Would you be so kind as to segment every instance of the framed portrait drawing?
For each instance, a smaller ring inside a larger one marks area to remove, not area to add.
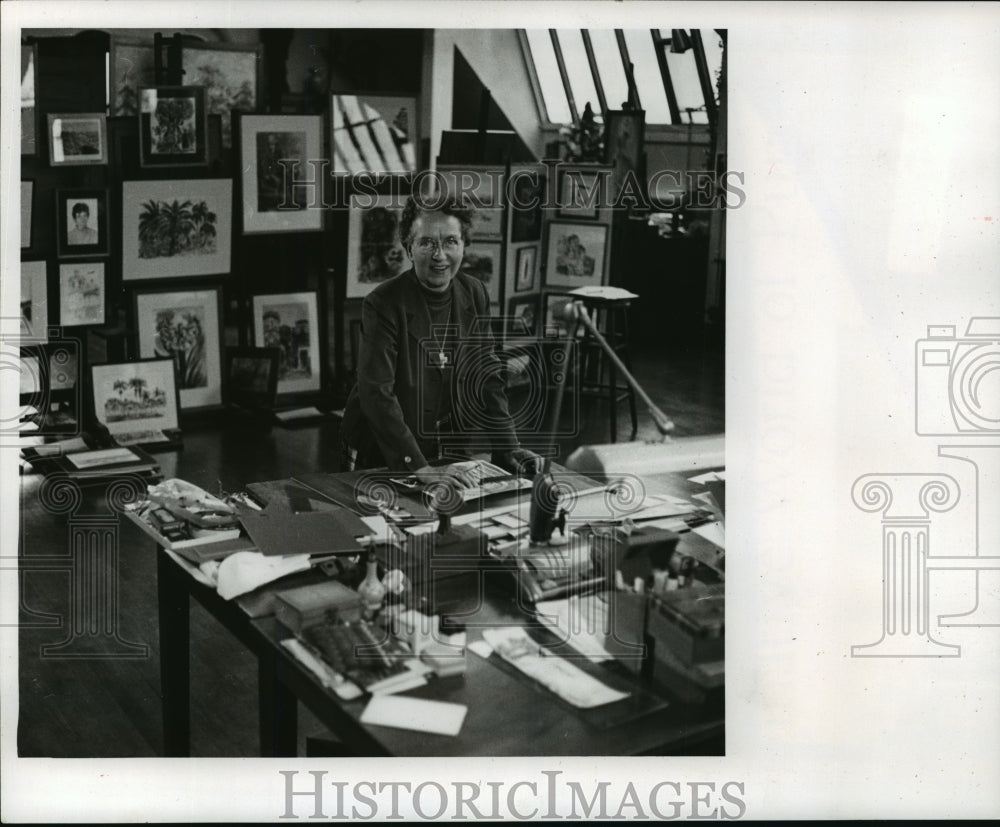
[[[103,262],[60,263],[59,270],[60,298],[60,325],[65,326],[99,325],[105,323],[105,266]]]
[[[546,260],[546,286],[574,288],[589,285],[600,285],[604,283],[607,251],[608,226],[599,224],[583,224],[553,221],[549,224]]]
[[[509,198],[508,202],[510,231],[510,242],[514,244],[532,241],[540,241],[542,234],[542,206],[545,202],[547,183],[547,177],[540,166],[512,170],[507,188]]]
[[[461,269],[465,272],[483,282],[486,287],[491,304],[498,304],[500,300],[502,273],[501,265],[502,251],[502,244],[498,242],[474,240],[466,247]]]
[[[538,248],[537,244],[517,248],[516,265],[514,281],[514,292],[524,292],[532,290],[535,286],[535,279]]]
[[[191,290],[153,289],[137,289],[134,294],[134,317],[138,340],[138,353],[141,358],[159,357],[174,360],[181,408],[187,410],[221,405],[223,384],[221,358],[220,287],[210,287]]]
[[[102,256],[108,255],[110,250],[109,237],[110,223],[108,217],[108,190],[61,190],[56,192],[57,248],[59,258]]]
[[[602,183],[607,174],[606,170],[563,169],[560,173],[559,209],[558,214],[560,218],[584,219],[598,219],[602,193]]]
[[[402,209],[400,199],[390,196],[366,196],[352,195],[350,202],[346,291],[346,298],[363,298],[377,285],[409,269],[412,264],[399,236],[399,220]]]
[[[532,337],[538,335],[538,313],[539,299],[537,295],[526,297],[517,297],[509,299],[505,331],[505,335],[509,337],[526,336]]]
[[[51,114],[47,115],[50,165],[55,166],[82,165],[106,165],[108,161],[106,119],[103,113],[75,113],[71,114]]]
[[[253,297],[254,342],[257,347],[277,348],[279,352],[278,365],[277,392],[279,396],[283,395],[319,391],[321,387],[321,357],[319,343],[317,295],[314,291],[282,294],[257,295]]]
[[[123,181],[122,220],[122,278],[127,281],[229,273],[231,249],[232,182],[228,179]]]
[[[205,105],[205,90],[201,87],[189,86],[139,88],[139,126],[140,166],[145,167],[168,167],[205,166],[208,161],[207,121]]]
[[[21,180],[20,185],[20,249],[29,249],[32,244],[32,227],[34,182],[30,180]]]
[[[126,362],[94,364],[90,367],[94,414],[97,420],[107,427],[112,436],[144,431],[176,431],[179,426],[179,402],[174,360],[167,358],[146,358]]]
[[[20,47],[21,68],[20,75],[20,141],[21,155],[38,155],[38,143],[39,121],[36,100],[37,78],[37,63],[38,59],[37,46],[32,43],[28,44],[22,43]]]
[[[279,348],[233,347],[226,347],[225,354],[226,396],[228,403],[251,409],[271,408],[276,399],[280,352]]]
[[[466,167],[456,168],[442,167],[437,171],[440,175],[427,178],[428,182],[438,183],[447,188],[447,192],[454,195],[462,195],[476,208],[476,214],[471,233],[473,238],[502,239],[503,215],[504,171],[502,167]]]
[[[24,344],[36,344],[48,342],[47,266],[45,261],[21,262],[20,323],[20,342]]]
[[[417,167],[416,150],[418,142],[416,96],[353,93],[333,93],[331,101],[331,142],[334,173],[347,175],[365,172],[384,174],[407,174],[415,172]]]
[[[321,116],[299,115],[244,115],[239,118],[240,166],[242,173],[242,226],[244,234],[263,233],[319,231],[323,226],[323,210],[316,205],[318,183],[300,184],[296,181],[318,182],[323,176],[310,160],[324,157],[321,132],[322,126]]]

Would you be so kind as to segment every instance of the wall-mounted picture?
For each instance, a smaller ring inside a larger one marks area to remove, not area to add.
[[[390,196],[361,196],[353,195],[351,201],[349,220],[346,298],[362,298],[379,284],[409,269],[412,264],[399,236],[399,220],[402,210],[397,199]]]
[[[468,274],[477,278],[486,286],[491,304],[500,302],[500,283],[502,278],[501,259],[502,244],[498,242],[487,242],[475,240],[466,247],[461,269]]]
[[[541,240],[542,228],[542,205],[544,201],[548,177],[533,169],[522,169],[511,173],[509,191],[510,243],[518,243]]]
[[[406,174],[416,171],[416,150],[418,133],[416,126],[417,101],[415,97],[357,93],[334,93],[331,100],[333,171],[339,174],[353,174],[365,172],[385,174]]]
[[[576,219],[597,219],[602,196],[602,182],[606,173],[593,170],[565,169],[560,172],[559,213],[560,217]]]
[[[514,292],[523,292],[534,289],[538,249],[537,244],[517,249]]]
[[[21,155],[36,155],[38,151],[38,136],[39,128],[36,101],[37,75],[37,48],[35,44],[22,44],[20,48],[21,65],[20,80],[20,139]]]
[[[280,356],[280,350],[275,347],[266,348],[246,347],[226,347],[225,353],[226,396],[229,403],[249,408],[268,408],[273,406],[276,398]]]
[[[84,257],[109,255],[110,247],[109,241],[108,196],[107,190],[64,190],[56,192],[57,244],[59,257]]]
[[[135,321],[139,345],[139,356],[170,358],[175,364],[181,408],[185,410],[222,405],[222,383],[220,317],[220,288],[213,287],[186,291],[164,290],[137,290],[134,297]]]
[[[439,168],[440,178],[449,193],[465,197],[476,210],[476,217],[474,221],[471,234],[473,238],[502,238],[502,230],[504,180],[503,167],[464,167],[462,168]],[[427,178],[428,182],[438,183],[438,176]]]
[[[60,325],[67,326],[96,325],[105,323],[105,267],[103,262],[61,263],[59,268],[60,290]]]
[[[111,364],[96,364],[91,366],[94,412],[98,420],[114,435],[146,430],[155,431],[174,430],[178,428],[178,393],[175,378],[175,365],[171,359],[151,358]]]
[[[573,288],[588,285],[602,285],[604,280],[608,230],[606,225],[551,222],[548,228],[548,242],[546,264],[546,285]]]
[[[508,303],[506,331],[506,336],[536,336],[538,331],[538,306],[539,302],[537,296],[519,298],[512,298]]]
[[[32,243],[32,227],[34,182],[30,180],[20,182],[20,248],[25,249],[30,248]]]
[[[570,325],[563,316],[566,305],[575,297],[563,294],[548,293],[543,296],[544,310],[544,326],[541,332],[543,336],[549,337],[554,336],[564,336],[568,335]]]
[[[225,179],[123,181],[122,280],[139,280],[228,273],[230,269],[231,241],[232,181]]]
[[[322,229],[323,210],[316,204],[315,184],[296,183],[300,181],[316,182],[320,173],[310,161],[323,157],[321,116],[293,115],[245,115],[240,118],[240,167],[242,171],[242,212],[244,233],[264,233],[317,231]]]
[[[317,296],[314,291],[288,294],[259,295],[253,296],[254,342],[257,347],[277,348],[279,352],[277,393],[281,395],[317,391],[321,388]]]
[[[139,89],[140,147],[140,165],[144,167],[161,167],[202,166],[208,163],[208,154],[205,101],[205,91],[202,87],[190,86],[143,88]]]
[[[106,121],[104,113],[74,113],[72,114],[49,114],[47,118],[50,156],[51,166],[76,165],[102,165],[108,163]]]
[[[644,120],[645,114],[643,110],[631,110],[629,111],[609,111],[605,117],[605,162],[611,166],[610,176],[608,180],[609,191],[607,199],[609,203],[617,203],[626,178],[630,172],[635,173],[640,186],[645,179],[644,171],[645,167],[643,147],[644,143]]]
[[[21,262],[20,325],[20,342],[26,344],[45,343],[48,337],[48,311],[46,265],[45,261]]]

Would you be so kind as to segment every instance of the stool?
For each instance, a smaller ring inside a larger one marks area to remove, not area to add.
[[[617,439],[617,405],[624,400],[628,399],[632,430],[630,440],[635,440],[638,428],[636,398],[634,391],[628,384],[619,384],[617,367],[588,329],[580,342],[580,398],[589,396],[606,398],[609,406],[610,442],[614,443]],[[631,299],[573,295],[573,299],[582,301],[596,328],[631,373],[628,320],[628,315]]]

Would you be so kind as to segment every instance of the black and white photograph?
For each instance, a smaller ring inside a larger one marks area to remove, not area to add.
[[[1000,812],[1000,703],[1000,523],[997,519],[1000,200],[1000,7],[995,4],[713,4],[536,2],[406,4],[371,0],[276,3],[12,0],[3,4],[0,144],[21,160],[0,165],[4,202],[0,376],[12,395],[18,368],[41,416],[0,418],[0,658],[0,820],[6,823],[545,820],[989,819]],[[76,354],[61,388],[32,344]],[[68,403],[74,432],[48,430],[49,413]],[[17,181],[29,243],[15,255]],[[136,448],[128,472],[106,461]]]

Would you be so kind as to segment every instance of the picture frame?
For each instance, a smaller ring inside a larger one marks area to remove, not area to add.
[[[545,279],[546,286],[574,288],[590,285],[603,285],[607,271],[606,262],[608,251],[609,227],[605,224],[592,224],[556,221],[551,221],[548,227]]]
[[[59,267],[60,325],[68,327],[105,324],[105,262],[88,262],[61,263]]]
[[[274,347],[226,347],[225,352],[226,399],[229,404],[252,409],[267,409],[273,407],[276,400],[280,350]]]
[[[51,113],[47,115],[49,155],[50,166],[108,165],[108,147],[106,118],[104,113]]]
[[[514,293],[530,292],[535,286],[536,280],[538,245],[519,246],[516,255],[516,268],[514,274]]]
[[[232,181],[228,179],[199,179],[191,180],[123,181],[122,216],[122,280],[127,281],[224,274],[230,271],[232,224]]]
[[[20,249],[30,249],[32,245],[34,180],[21,180],[20,185]]]
[[[195,86],[154,86],[139,88],[139,126],[140,166],[145,168],[205,166],[208,162],[207,118],[204,88]]]
[[[576,220],[595,220],[599,217],[603,182],[607,174],[607,170],[587,170],[577,169],[561,169],[559,177],[559,207],[557,215],[562,218],[570,218]]]
[[[473,240],[466,248],[461,267],[462,271],[482,281],[487,289],[491,305],[499,304],[501,298],[502,264],[502,243],[498,241],[491,241]]]
[[[176,380],[181,409],[186,411],[221,406],[223,399],[223,380],[221,350],[221,287],[214,286],[182,290],[167,288],[137,288],[133,293],[134,324],[138,341],[136,351],[141,358],[169,358],[176,363]]]
[[[254,340],[255,347],[274,348],[279,350],[277,391],[278,397],[320,391],[321,384],[322,355],[320,349],[320,342],[317,293],[312,291],[294,293],[254,295],[252,300]]]
[[[417,96],[348,91],[333,93],[331,97],[331,150],[334,175],[349,175],[362,173],[385,174],[411,174],[417,171],[417,148],[419,143]]]
[[[562,313],[565,305],[574,300],[574,296],[565,293],[552,292],[543,294],[542,300],[544,311],[542,315],[543,322],[542,335],[547,338],[564,337],[569,335],[569,324],[564,320]]]
[[[466,194],[477,212],[470,235],[474,239],[503,239],[503,224],[505,176],[503,167],[493,167],[489,166],[477,167],[467,167],[439,167],[436,176],[428,180],[437,181],[445,186],[450,194]]]
[[[539,299],[538,295],[523,297],[514,297],[509,300],[507,306],[507,316],[505,330],[505,337],[519,337],[523,336],[534,337],[538,335],[539,320],[538,315]]]
[[[105,189],[82,189],[78,190],[60,190],[56,191],[57,253],[60,258],[77,258],[109,255],[110,250],[109,194]]]
[[[187,83],[205,88],[206,115],[220,115],[223,146],[232,147],[232,112],[254,112],[258,107],[262,85],[262,47],[258,45],[217,43],[184,43],[181,58]],[[155,57],[153,43],[147,40],[124,37],[112,37],[110,51],[109,76],[111,112],[117,116],[136,116],[139,112],[139,88],[155,86]]]
[[[379,284],[409,269],[411,262],[399,236],[399,221],[402,211],[400,199],[388,195],[368,196],[351,195],[349,212],[346,299],[363,298]]]
[[[19,340],[21,344],[41,344],[48,341],[48,325],[49,321],[47,289],[47,262],[43,261],[21,261],[20,324]]]
[[[547,175],[542,172],[543,167],[512,169],[507,186],[509,195],[508,206],[511,244],[540,241],[542,237],[542,219],[548,181]]]
[[[21,43],[20,48],[21,65],[20,106],[20,155],[25,156],[33,156],[38,154],[39,117],[36,99],[36,91],[38,87],[38,56],[37,45],[33,43]]]
[[[143,430],[176,431],[179,427],[180,396],[176,378],[176,366],[173,359],[153,357],[121,362],[90,364],[90,399],[95,418],[106,427],[112,436]]]
[[[627,175],[631,172],[635,174],[640,185],[645,187],[645,167],[643,151],[644,143],[645,112],[641,110],[612,110],[605,113],[605,163],[611,167],[607,183],[609,190],[606,195],[608,203],[617,204]]]
[[[297,184],[288,178],[290,168],[304,181],[318,182],[322,175],[308,162],[324,157],[322,138],[322,120],[320,115],[241,115],[238,120],[242,193],[242,233],[247,234],[322,231],[324,210],[315,207],[316,196],[313,189],[321,184]]]

